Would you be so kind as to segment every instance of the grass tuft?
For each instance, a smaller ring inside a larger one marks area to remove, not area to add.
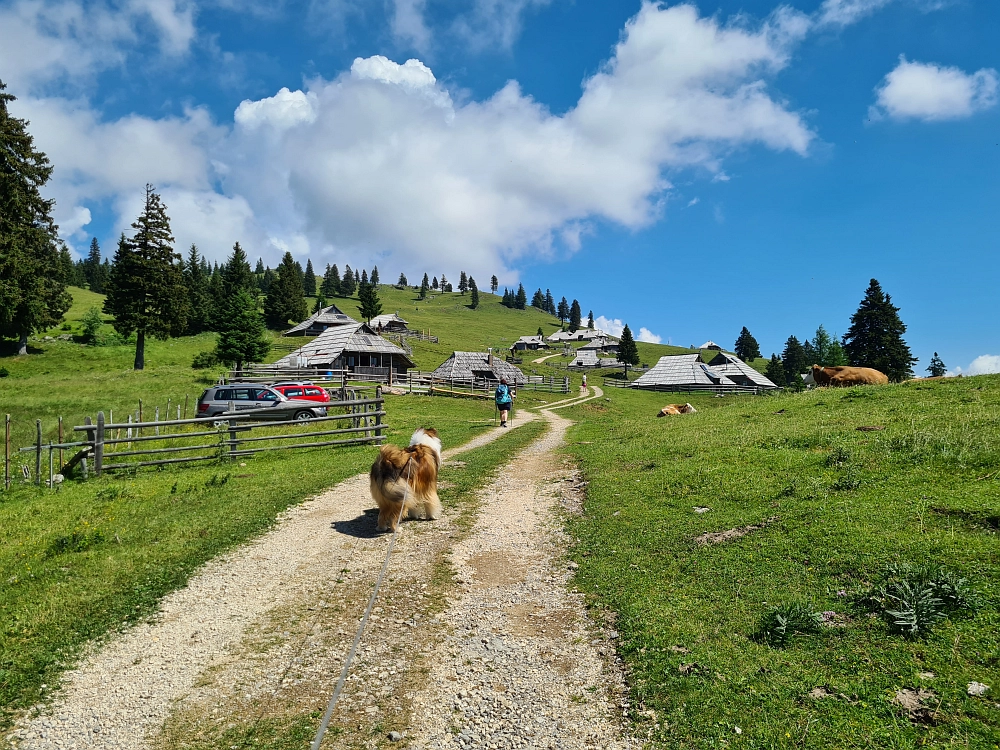
[[[761,618],[753,639],[774,647],[784,647],[795,634],[814,634],[820,631],[822,619],[821,614],[815,611],[809,603],[802,601],[794,601],[773,608]]]

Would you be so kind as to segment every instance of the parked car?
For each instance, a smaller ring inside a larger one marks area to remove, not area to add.
[[[325,403],[331,400],[328,392],[323,388],[315,385],[309,382],[282,382],[273,384],[271,387],[283,395],[290,399],[299,399]]]
[[[228,412],[231,402],[236,412],[252,411],[255,418],[263,420],[307,420],[327,415],[327,408],[313,401],[302,399],[291,399],[271,387],[245,383],[232,383],[232,384],[209,387],[198,400],[198,417],[213,417]]]

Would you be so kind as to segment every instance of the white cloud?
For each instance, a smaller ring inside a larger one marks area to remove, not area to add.
[[[625,325],[620,319],[611,319],[602,315],[595,318],[594,327],[609,334],[616,337],[620,337]]]
[[[948,376],[953,376],[962,375],[969,376],[1000,373],[1000,355],[980,355],[972,361],[970,365],[966,368],[957,367],[947,373]]]
[[[824,0],[817,13],[817,23],[821,25],[846,26],[853,24],[889,4],[893,0]]]
[[[987,68],[968,74],[956,67],[944,67],[931,63],[909,62],[901,55],[899,65],[887,75],[876,89],[876,104],[870,109],[870,115],[876,117],[887,116],[896,119],[916,119],[928,121],[960,119],[996,105],[1000,78],[996,69]]]
[[[522,17],[530,10],[548,5],[551,0],[474,0],[472,11],[455,19],[452,30],[474,49],[495,48],[510,49],[519,36],[522,28]]]
[[[285,130],[301,123],[311,123],[316,119],[315,96],[299,91],[291,92],[287,87],[283,87],[274,96],[256,101],[244,100],[235,111],[234,117],[235,123],[250,130],[264,125],[270,126],[278,130]]]
[[[399,40],[422,52],[429,50],[431,39],[431,33],[424,19],[426,0],[393,0],[393,12],[391,20],[391,29],[394,36]]]
[[[695,197],[688,202],[686,207],[690,208],[696,205],[700,202],[700,198],[696,197]]]
[[[639,336],[638,334],[637,340],[642,342],[658,344],[662,342],[662,337],[656,334],[644,327],[640,327]]]

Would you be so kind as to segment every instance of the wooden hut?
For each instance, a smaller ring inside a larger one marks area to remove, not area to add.
[[[512,364],[505,361],[500,357],[490,353],[480,352],[466,352],[454,351],[450,358],[432,372],[432,376],[442,380],[460,380],[483,379],[494,382],[499,382],[501,378],[506,378],[510,385],[522,385],[527,383],[527,378],[519,368]]]
[[[390,314],[383,314],[372,318],[369,324],[377,333],[404,333],[409,331],[408,326],[408,321],[404,320],[395,312]]]
[[[400,347],[379,336],[368,324],[355,322],[351,325],[340,325],[329,328],[312,341],[276,362],[274,367],[312,367],[347,370],[359,374],[386,376],[391,372],[395,375],[404,375],[414,364]]]
[[[340,310],[333,304],[315,313],[303,322],[284,332],[283,336],[318,336],[331,327],[343,326],[359,323]]]

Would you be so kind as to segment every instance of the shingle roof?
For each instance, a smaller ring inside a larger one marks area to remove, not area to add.
[[[494,355],[492,366],[490,366],[487,353],[479,352],[465,352],[455,351],[450,358],[433,371],[432,375],[441,379],[465,379],[473,377],[482,377],[483,372],[492,372],[495,379],[506,378],[509,382],[520,385],[527,382],[526,376],[515,366],[503,360],[500,356]]]
[[[684,355],[669,355],[660,358],[656,365],[634,382],[637,387],[648,386],[668,386],[672,385],[685,386],[695,386],[736,385],[733,381],[720,373],[715,372],[701,361],[699,354],[686,354]]]
[[[327,327],[347,325],[358,322],[345,314],[334,305],[329,305],[292,328],[284,332],[286,336],[305,331],[310,328],[313,324],[322,325]]]
[[[754,385],[764,388],[779,388],[765,376],[735,356],[720,352],[717,356],[710,360],[709,365],[713,370],[722,374],[741,385]]]
[[[596,350],[619,345],[617,341],[609,337],[600,337],[593,339],[579,349],[577,351],[592,350]]]
[[[531,336],[523,336],[519,337],[515,343],[522,342],[528,344],[534,343],[539,344],[545,343],[542,335],[533,335]]]
[[[576,367],[597,367],[600,365],[596,350],[587,350],[581,349],[576,352],[576,356],[569,366]]]
[[[409,368],[414,365],[401,348],[381,337],[367,324],[355,322],[351,325],[340,325],[329,328],[309,343],[274,363],[276,367],[315,366],[331,365],[344,351],[353,352],[391,354],[396,355],[408,363]]]
[[[582,328],[572,333],[565,331],[558,331],[550,335],[547,340],[551,342],[567,341],[590,340],[601,337],[614,338],[607,333],[599,329],[588,329]]]
[[[408,325],[408,321],[404,320],[395,313],[383,314],[372,318],[370,324],[373,329],[377,329],[380,324],[384,327],[392,322],[401,323],[404,325]]]

